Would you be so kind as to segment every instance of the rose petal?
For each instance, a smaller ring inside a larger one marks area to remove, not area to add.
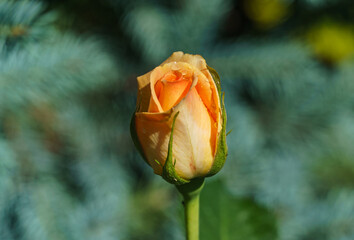
[[[162,173],[162,167],[167,157],[168,143],[171,130],[172,120],[171,115],[172,111],[162,113],[136,113],[135,123],[136,125],[136,131],[139,141],[141,144],[144,154],[155,173],[161,175]]]
[[[208,111],[204,105],[195,88],[193,87],[182,101],[173,110],[163,113],[136,113],[136,128],[138,137],[143,149],[144,153],[153,169],[156,174],[162,175],[162,167],[165,162],[167,154],[172,122],[172,117],[176,112],[180,112],[176,120],[174,131],[173,146],[173,157],[176,161],[175,167],[177,174],[183,178],[188,179],[204,175],[209,171],[212,165],[214,157],[210,145],[210,141],[212,133],[210,127],[212,124]]]
[[[150,72],[138,77],[137,80],[138,84],[137,103],[137,111],[140,112],[147,112],[149,107],[151,95],[150,86],[150,76],[151,72]]]
[[[179,51],[178,52],[174,52],[169,58],[164,61],[161,65],[172,62],[184,62],[189,64],[195,67],[200,70],[207,69],[207,66],[205,60],[202,56],[198,55],[184,54],[183,52]]]
[[[157,67],[153,70],[150,75],[150,85],[151,97],[149,103],[148,112],[162,112],[168,110],[180,102],[180,101],[187,93],[191,85],[193,72],[193,68],[191,65],[184,63],[177,63],[174,62]],[[159,83],[160,81],[163,86]]]
[[[208,109],[210,113],[212,118],[214,119],[217,130],[216,131],[217,133],[221,131],[221,107],[220,98],[214,81],[207,67],[206,61],[202,56],[198,55],[184,54],[183,52],[179,51],[173,53],[169,58],[164,61],[161,65],[173,62],[184,62],[189,64],[201,71],[206,78],[199,77],[199,81],[196,87],[198,92],[200,95],[205,105]]]
[[[174,135],[173,153],[176,159],[176,170],[179,175],[187,179],[194,177],[205,175],[210,169],[212,165],[214,157],[210,142],[212,135],[211,128],[212,122],[208,112],[195,88],[192,88],[183,100],[176,107],[174,111],[179,111],[180,113],[176,120]]]
[[[173,82],[165,81],[161,81],[163,85],[163,89],[160,94],[159,101],[164,111],[168,110],[174,106],[181,101],[182,98],[186,96],[193,81],[189,80],[180,80],[182,81]]]

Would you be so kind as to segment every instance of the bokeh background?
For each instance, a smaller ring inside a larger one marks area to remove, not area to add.
[[[79,0],[23,1],[0,0],[0,240],[7,240],[166,240],[184,240],[183,211],[180,197],[173,186],[166,183],[149,168],[134,149],[129,130],[130,118],[135,108],[136,92],[136,77],[148,72],[177,50],[204,56],[208,64],[219,72],[225,94],[228,117],[228,130],[233,130],[228,136],[229,156],[222,172],[208,180],[202,195],[201,226],[201,240],[354,240],[354,2],[350,0],[163,0],[103,0],[99,1]]]

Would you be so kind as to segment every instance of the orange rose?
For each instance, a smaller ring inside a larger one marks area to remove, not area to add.
[[[198,55],[185,54],[181,52],[174,52],[167,60],[150,72],[137,78],[138,86],[137,108],[132,120],[132,135],[136,135],[136,144],[144,158],[153,169],[155,173],[164,176],[166,180],[175,183],[184,183],[194,178],[212,175],[221,169],[226,157],[225,131],[226,115],[219,94],[217,85],[211,74],[215,74],[214,78],[218,77],[215,71],[208,67],[204,58]],[[167,162],[169,158],[172,160],[167,169]]]

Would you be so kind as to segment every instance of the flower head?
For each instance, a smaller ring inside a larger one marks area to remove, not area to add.
[[[207,66],[204,58],[198,55],[185,54],[181,52],[175,52],[164,62],[150,72],[138,78],[138,88],[137,108],[132,120],[132,135],[143,157],[153,169],[155,173],[161,175],[170,182],[181,184],[187,182],[191,179],[214,174],[221,169],[226,157],[225,129],[226,119],[223,103],[220,95],[217,76],[216,72]],[[220,154],[224,155],[221,161]]]

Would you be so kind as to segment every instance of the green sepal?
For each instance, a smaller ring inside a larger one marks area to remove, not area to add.
[[[163,167],[162,177],[168,182],[175,185],[180,185],[185,184],[190,182],[190,180],[187,180],[181,177],[177,174],[175,170],[175,167],[176,159],[173,163],[172,145],[173,147],[173,133],[176,119],[179,113],[178,111],[174,116],[171,131],[168,147],[168,151],[167,156],[165,163]]]
[[[130,125],[130,129],[131,137],[135,146],[142,157],[146,163],[150,166],[150,165],[147,159],[144,154],[143,149],[138,138],[136,130],[136,126],[135,121],[136,113],[134,112],[132,117],[131,120]]]
[[[224,102],[224,93],[221,92],[221,89],[220,78],[217,72],[212,68],[208,66],[207,66],[209,71],[211,74],[215,83],[220,97],[222,116],[222,128],[219,137],[217,146],[217,150],[215,155],[214,162],[208,174],[207,175],[208,177],[214,175],[219,172],[222,168],[226,160],[228,154],[228,150],[226,140],[226,127],[227,117]]]
[[[216,85],[217,89],[220,99],[220,101],[222,100],[221,95],[221,85],[220,78],[216,70],[209,66],[207,66],[208,70],[212,76],[213,79]]]

